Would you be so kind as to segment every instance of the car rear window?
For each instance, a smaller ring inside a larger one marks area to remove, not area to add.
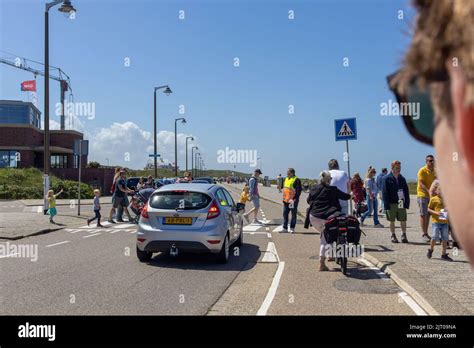
[[[202,209],[208,206],[211,201],[211,197],[204,193],[187,191],[183,190],[177,191],[169,191],[157,192],[149,199],[150,207],[157,209],[182,210],[195,210]]]

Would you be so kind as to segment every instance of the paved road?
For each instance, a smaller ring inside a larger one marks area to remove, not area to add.
[[[0,256],[0,314],[134,314],[138,315],[189,314],[203,315],[238,314],[376,314],[394,315],[415,314],[398,295],[401,291],[390,279],[384,278],[366,266],[352,262],[349,278],[344,276],[332,264],[333,272],[317,273],[317,255],[319,236],[302,230],[292,235],[273,232],[280,223],[280,206],[270,202],[261,202],[267,223],[263,226],[249,225],[245,227],[245,244],[227,265],[216,264],[211,256],[181,255],[175,259],[159,253],[149,264],[139,263],[135,255],[135,225],[119,224],[100,229],[84,226],[72,228],[10,242],[14,245],[31,245],[38,248],[38,260],[34,263],[30,259]]]

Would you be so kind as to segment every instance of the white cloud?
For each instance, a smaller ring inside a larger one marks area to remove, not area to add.
[[[153,159],[147,155],[153,154],[153,134],[140,128],[136,123],[130,121],[123,123],[113,123],[109,128],[101,128],[91,134],[87,133],[87,137],[90,142],[89,161],[97,161],[102,164],[118,165],[136,169],[143,169],[148,161]],[[166,131],[161,131],[157,134],[158,144],[158,151],[164,163],[174,163],[174,132]],[[188,134],[178,133],[178,164],[183,168],[185,161],[185,140]],[[191,147],[188,141],[189,151]],[[197,143],[196,139],[193,144]]]

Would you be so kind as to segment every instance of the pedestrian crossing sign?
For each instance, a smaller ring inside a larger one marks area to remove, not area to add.
[[[339,119],[335,120],[335,140],[337,141],[350,140],[356,140],[357,138],[356,118],[348,118],[346,119]]]

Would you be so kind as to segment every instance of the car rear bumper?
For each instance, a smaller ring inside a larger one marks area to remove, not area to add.
[[[203,230],[195,231],[178,230],[166,231],[152,228],[150,225],[139,223],[137,233],[137,245],[139,249],[143,251],[160,252],[169,251],[173,244],[177,247],[179,251],[183,251],[201,253],[211,252],[212,253],[218,253],[221,249],[225,234],[217,231],[215,225]],[[219,241],[216,243],[209,243],[209,241]]]

